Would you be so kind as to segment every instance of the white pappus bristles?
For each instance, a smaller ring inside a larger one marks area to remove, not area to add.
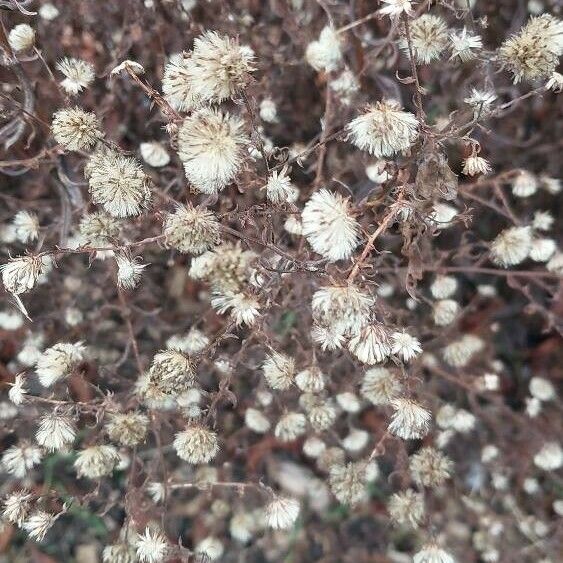
[[[326,26],[321,32],[318,39],[310,43],[307,47],[305,55],[306,60],[315,70],[328,72],[336,70],[340,65],[342,60],[342,56],[339,36],[332,27]]]
[[[148,526],[142,534],[137,535],[135,543],[136,553],[137,557],[141,563],[160,563],[164,562],[170,547],[166,538],[162,532],[158,530],[151,530]]]
[[[303,234],[315,251],[332,262],[349,258],[359,243],[359,225],[350,212],[350,204],[348,199],[336,193],[331,192],[323,188],[313,194],[305,205],[302,215]]]
[[[237,326],[252,326],[260,315],[261,305],[255,297],[241,293],[225,292],[227,293],[217,293],[212,297],[211,302],[212,307],[220,314],[230,313],[231,318]]]
[[[404,331],[397,331],[391,334],[392,343],[391,348],[392,353],[400,357],[404,362],[408,362],[422,352],[422,348],[418,339],[407,333]]]
[[[13,50],[17,52],[27,51],[33,47],[35,42],[35,32],[33,28],[27,24],[23,23],[15,26],[10,31],[8,35],[8,43]]]
[[[186,176],[196,189],[207,194],[213,194],[225,188],[235,177],[243,161],[243,148],[249,142],[243,131],[243,124],[241,120],[217,110],[206,109],[197,112],[185,119],[179,130],[178,137],[178,154],[184,166]]]
[[[55,140],[67,149],[76,151],[84,149],[88,149],[95,145],[103,135],[100,129],[100,124],[95,114],[90,112],[87,112],[78,107],[58,110],[53,116],[52,127],[52,132]]]
[[[67,415],[55,413],[49,413],[40,419],[38,429],[36,433],[36,439],[39,445],[44,446],[49,452],[58,451],[66,449],[74,441],[76,433],[76,428],[71,418]]]
[[[117,285],[122,288],[127,289],[134,289],[138,284],[141,279],[143,272],[147,265],[140,263],[141,257],[136,257],[134,258],[118,252],[115,256],[117,267]]]
[[[448,29],[446,23],[441,17],[429,14],[424,14],[410,22],[410,31],[413,53],[416,60],[420,63],[427,64],[434,60],[439,58],[445,51],[448,43]],[[400,48],[409,55],[408,41],[404,38],[400,42]]]
[[[492,169],[488,161],[484,158],[480,157],[476,154],[474,154],[469,157],[463,161],[462,174],[469,176],[474,176],[478,174],[488,174]]]
[[[465,27],[461,30],[450,34],[450,46],[452,53],[450,59],[459,58],[461,62],[468,62],[476,57],[475,51],[482,48],[482,40],[480,36],[471,34]]]
[[[268,526],[273,529],[279,529],[283,530],[292,528],[298,517],[300,509],[299,502],[294,499],[281,497],[276,497],[265,507],[265,512]]]
[[[22,405],[25,401],[25,396],[28,392],[26,385],[26,380],[23,374],[17,374],[13,383],[9,390],[8,395],[11,402],[16,405]]]
[[[352,121],[348,126],[351,142],[360,149],[364,150],[377,157],[390,157],[407,150],[412,145],[418,134],[418,121],[412,113],[402,111],[400,105],[394,100],[375,102],[375,104],[367,108],[366,112]]]
[[[5,520],[21,527],[31,508],[31,501],[33,497],[27,490],[20,490],[10,494],[4,498],[2,515]]]
[[[383,367],[368,369],[362,381],[360,392],[363,397],[375,405],[381,405],[390,403],[392,399],[396,398],[403,388],[398,378],[393,372],[388,369]]]
[[[149,165],[153,167],[158,168],[165,166],[170,162],[170,157],[163,144],[155,141],[144,142],[139,145],[139,149],[142,159]]]
[[[264,376],[269,385],[274,389],[284,390],[289,388],[293,383],[295,375],[295,362],[293,358],[282,353],[272,351],[265,360],[262,366]]]
[[[149,383],[163,393],[170,395],[177,395],[189,389],[194,384],[195,378],[195,368],[190,358],[183,353],[177,350],[164,350],[155,354],[149,372]]]
[[[293,184],[289,176],[287,167],[285,167],[279,172],[274,170],[270,175],[266,184],[264,187],[268,200],[272,203],[278,205],[284,203],[293,203],[299,198],[299,190]]]
[[[422,494],[418,493],[411,489],[404,490],[406,491],[395,493],[390,499],[388,505],[388,509],[391,520],[396,524],[407,525],[413,528],[417,528],[423,520],[425,514],[424,499]]]
[[[367,485],[366,474],[366,463],[362,461],[354,463],[348,463],[347,465],[339,464],[335,464],[330,468],[329,481],[330,487],[332,492],[340,503],[352,506],[357,504],[367,499],[366,483]]]
[[[189,463],[196,464],[200,464],[207,463],[213,459],[219,451],[219,445],[216,433],[200,425],[190,425],[183,431],[176,434],[173,444],[178,456]]]
[[[18,295],[33,289],[40,275],[45,271],[47,264],[45,257],[41,256],[26,255],[9,259],[7,263],[0,265],[0,271],[2,274],[2,281],[6,290],[14,295]]]
[[[86,477],[92,479],[98,479],[112,472],[120,461],[120,457],[117,451],[113,446],[103,445],[95,445],[87,448],[79,452],[76,460],[74,464],[78,477]]]
[[[2,464],[5,470],[9,473],[20,479],[25,477],[32,468],[40,463],[42,456],[42,451],[38,447],[26,442],[21,443],[7,448],[2,455]]]
[[[382,362],[391,354],[391,345],[389,335],[386,329],[382,324],[377,323],[364,326],[359,332],[353,335],[348,344],[348,349],[362,362],[371,365]]]
[[[501,232],[492,242],[490,247],[491,255],[491,259],[497,264],[504,267],[512,266],[523,262],[529,255],[532,245],[532,232],[530,227],[510,227]]]
[[[13,224],[15,231],[16,237],[21,243],[28,243],[37,240],[39,236],[39,220],[35,214],[25,210],[17,212],[13,219]]]
[[[58,515],[55,515],[42,510],[35,510],[24,522],[22,527],[28,534],[30,538],[40,542],[44,539],[48,531],[53,525],[58,517]]]
[[[405,398],[396,398],[391,400],[391,404],[395,410],[388,428],[391,433],[403,439],[419,439],[423,437],[428,433],[431,419],[431,413],[413,400]]]
[[[380,14],[389,16],[391,18],[396,18],[404,14],[408,15],[412,15],[413,11],[412,4],[412,0],[382,0],[382,3],[385,4],[379,11]]]
[[[276,437],[283,442],[288,442],[294,440],[305,433],[306,429],[306,417],[302,413],[292,412],[288,412],[282,416],[276,425],[274,432]]]
[[[455,559],[452,555],[435,544],[431,543],[423,546],[422,549],[413,556],[413,563],[455,563]]]
[[[76,343],[57,343],[43,352],[37,360],[36,371],[40,383],[45,387],[50,387],[59,380],[70,375],[75,367],[86,358],[86,346],[81,342]]]
[[[194,207],[190,204],[177,206],[173,213],[167,214],[163,226],[163,234],[165,235],[167,244],[183,253],[196,254],[200,254],[213,247],[220,242],[220,225],[214,213],[204,208]]]
[[[124,413],[125,414],[117,413],[112,415],[106,427],[107,434],[112,441],[124,446],[134,446],[144,441],[148,430],[149,420],[147,416],[143,414],[134,412]]]
[[[85,168],[85,175],[88,180],[90,194],[94,203],[102,206],[106,212],[115,217],[123,218],[139,215],[148,205],[151,198],[150,187],[150,179],[144,172],[138,161],[133,158],[124,156],[113,150],[105,148],[94,153]]]
[[[89,63],[80,59],[72,58],[65,58],[57,63],[57,68],[65,77],[61,84],[66,93],[74,96],[89,86],[95,77],[95,71],[93,66]]]

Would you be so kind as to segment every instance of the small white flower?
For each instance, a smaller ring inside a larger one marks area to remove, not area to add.
[[[391,350],[393,354],[397,355],[403,359],[403,361],[408,362],[422,352],[422,348],[418,339],[403,331],[398,331],[391,334],[392,343]]]
[[[315,70],[328,72],[336,70],[340,65],[342,60],[342,56],[339,36],[333,28],[326,26],[321,32],[318,40],[311,42],[307,47],[305,55],[306,60]]]
[[[294,499],[281,497],[277,497],[269,503],[265,509],[267,522],[268,526],[273,529],[288,529],[292,528],[299,515],[300,507],[299,502]]]
[[[349,258],[359,243],[359,225],[350,212],[349,200],[337,193],[333,193],[323,188],[313,194],[305,205],[302,215],[303,234],[315,251],[332,262]]]
[[[23,210],[16,213],[13,220],[13,224],[17,239],[23,243],[28,243],[37,240],[39,233],[39,222],[36,215],[25,210]]]
[[[284,442],[292,441],[305,433],[306,429],[306,418],[302,413],[290,412],[281,417],[276,426],[274,431],[275,437]]]
[[[323,351],[340,349],[343,345],[345,341],[345,337],[339,326],[324,326],[316,324],[311,328],[311,336],[314,342],[320,345]]]
[[[136,553],[141,563],[163,563],[169,550],[169,545],[167,540],[163,533],[158,530],[152,530],[148,527],[144,530],[144,534],[137,535],[136,542]]]
[[[265,378],[269,385],[274,389],[284,390],[289,388],[293,383],[295,375],[295,362],[293,358],[282,353],[272,351],[267,357],[262,366]]]
[[[257,299],[251,296],[246,295],[242,293],[227,293],[225,294],[217,294],[212,297],[211,302],[212,307],[220,314],[224,314],[230,311],[230,315],[237,326],[245,325],[252,326],[260,315],[260,310],[261,306]]]
[[[371,324],[362,328],[359,332],[352,336],[348,344],[348,349],[362,362],[371,365],[382,362],[391,354],[391,344],[389,340],[389,336],[384,326],[379,324]]]
[[[217,434],[211,430],[203,426],[194,424],[189,426],[183,431],[176,434],[173,445],[179,457],[189,463],[196,464],[200,464],[207,463],[213,459],[219,451],[219,446]]]

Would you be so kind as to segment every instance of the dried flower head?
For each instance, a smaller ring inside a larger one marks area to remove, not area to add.
[[[514,196],[522,198],[528,197],[536,193],[539,187],[539,182],[535,175],[525,170],[521,170],[514,180],[512,187],[512,192]]]
[[[337,416],[337,411],[332,400],[317,400],[308,411],[308,418],[311,425],[315,431],[320,432],[327,430],[335,423]]]
[[[135,548],[126,543],[119,543],[105,546],[102,553],[102,563],[136,563],[137,560]]]
[[[367,370],[362,381],[360,392],[363,397],[375,405],[381,405],[390,403],[399,394],[402,389],[402,385],[395,374],[386,368],[383,367],[379,368],[374,368]]]
[[[476,51],[482,48],[482,40],[480,36],[471,34],[465,27],[461,31],[457,31],[450,34],[450,46],[452,53],[450,60],[458,57],[461,62],[468,62],[476,57]]]
[[[243,148],[248,142],[247,138],[243,131],[243,122],[237,118],[217,110],[204,109],[197,112],[186,118],[179,129],[178,138],[178,154],[184,166],[186,176],[196,189],[207,194],[213,194],[225,188],[235,177],[243,161]]]
[[[111,245],[115,243],[119,237],[121,224],[119,220],[103,211],[84,214],[81,218],[79,225],[79,230],[80,236],[84,243],[102,247]]]
[[[345,465],[336,464],[331,466],[329,476],[329,483],[332,492],[340,503],[347,505],[353,506],[367,499],[366,480],[366,464],[363,460],[358,462],[352,462]]]
[[[410,22],[410,31],[413,53],[417,61],[423,64],[427,64],[434,60],[438,59],[445,51],[448,44],[448,28],[446,23],[441,17],[429,14],[424,14]],[[408,42],[404,38],[400,43],[401,48],[408,54],[409,52]]]
[[[418,528],[423,519],[425,514],[424,499],[423,495],[411,489],[393,494],[389,501],[388,506],[389,515],[392,521],[396,524],[407,525],[413,528]]]
[[[274,432],[276,437],[283,442],[288,442],[294,440],[305,433],[306,429],[306,417],[302,413],[290,412],[285,414],[281,417],[276,425]]]
[[[264,376],[268,384],[274,389],[284,390],[289,388],[293,383],[295,376],[295,360],[285,354],[271,351],[266,358],[262,366]]]
[[[563,52],[563,22],[550,14],[543,14],[538,17],[532,17],[526,25],[515,35],[506,40],[499,49],[498,54],[499,60],[512,72],[515,83],[525,80],[546,79],[556,70],[559,58]]]
[[[546,89],[551,90],[557,93],[561,93],[563,90],[563,74],[554,71],[551,75],[545,86]]]
[[[196,545],[195,549],[195,553],[199,554],[203,557],[205,561],[214,561],[220,559],[224,551],[224,547],[222,542],[217,538],[213,536],[207,536]]]
[[[147,416],[141,413],[135,412],[122,413],[112,414],[110,420],[105,427],[108,435],[111,440],[120,445],[127,446],[135,446],[144,441],[148,430],[149,420]]]
[[[67,149],[77,151],[90,148],[96,144],[103,135],[100,129],[100,124],[95,114],[91,112],[87,112],[78,107],[58,110],[53,116],[52,125],[52,132],[56,142],[60,144]]]
[[[240,45],[237,39],[219,35],[218,33],[212,31],[205,33],[194,40],[194,46],[189,65],[190,86],[194,93],[195,98],[208,103],[219,103],[227,99],[235,97],[239,93],[247,86],[251,78],[251,72],[255,70],[253,66],[254,53],[250,47]]]
[[[436,302],[433,306],[433,319],[436,325],[441,326],[446,326],[452,323],[456,318],[459,312],[460,308],[459,304],[455,301],[451,299],[444,299]]]
[[[10,46],[14,51],[19,52],[27,51],[33,47],[35,42],[35,32],[33,28],[27,24],[23,23],[15,26],[10,31],[8,35],[8,42]]]
[[[535,238],[532,242],[529,257],[533,260],[537,262],[547,262],[554,254],[557,250],[557,246],[556,242],[552,239],[548,238]]]
[[[391,344],[388,332],[382,323],[374,323],[365,326],[352,336],[348,344],[348,348],[352,354],[358,358],[361,362],[371,365],[383,362],[391,353]]]
[[[269,431],[271,424],[267,417],[260,411],[256,409],[252,408],[247,408],[245,412],[245,423],[248,428],[257,433],[263,434]]]
[[[30,538],[39,542],[43,540],[49,530],[55,522],[58,516],[42,510],[35,510],[24,522],[22,527],[28,534]]]
[[[31,501],[34,497],[26,490],[20,490],[8,495],[4,498],[2,516],[5,520],[21,527],[24,521],[27,517],[31,509]]]
[[[328,72],[336,70],[340,65],[342,61],[342,55],[340,43],[340,39],[336,31],[331,26],[325,26],[321,32],[318,39],[310,43],[307,47],[305,55],[306,60],[315,70]]]
[[[47,414],[40,418],[36,438],[38,444],[44,447],[51,452],[65,450],[73,443],[76,435],[76,428],[70,416],[54,412]]]
[[[45,350],[38,359],[36,365],[36,373],[41,384],[45,387],[50,387],[61,379],[67,377],[72,373],[73,369],[85,359],[86,355],[86,346],[81,342],[75,343],[58,343]]]
[[[216,433],[200,425],[190,425],[183,431],[176,434],[173,444],[178,456],[189,463],[196,464],[207,463],[215,457],[219,451],[219,447],[218,438]]]
[[[23,374],[17,374],[13,383],[8,393],[9,398],[12,403],[19,406],[25,402],[25,396],[28,392],[26,385],[26,380]]]
[[[164,145],[155,141],[145,142],[140,144],[139,149],[142,159],[148,164],[153,167],[158,168],[166,166],[170,161],[170,157]]]
[[[169,545],[167,539],[161,531],[147,527],[144,532],[144,534],[138,534],[135,543],[136,553],[137,557],[141,563],[163,563],[165,560],[169,551]]]
[[[553,400],[557,397],[556,393],[555,388],[551,382],[543,377],[535,376],[530,380],[529,387],[530,392],[532,396],[542,401],[548,401]]]
[[[325,388],[325,376],[321,369],[316,365],[313,365],[308,368],[299,372],[294,379],[297,386],[301,391],[311,393],[319,393]]]
[[[563,464],[563,451],[558,442],[553,441],[545,443],[537,454],[533,457],[534,464],[541,469],[548,471],[554,471],[560,468]]]
[[[275,170],[269,175],[267,183],[264,187],[268,200],[272,203],[278,205],[284,203],[293,203],[299,198],[299,190],[292,183],[288,173],[288,169],[285,167],[279,172]]]
[[[268,527],[275,529],[284,530],[292,528],[299,515],[300,505],[298,501],[294,499],[276,496],[265,508],[265,514]]]
[[[123,253],[117,253],[115,256],[117,267],[117,286],[124,289],[133,289],[137,286],[141,279],[143,272],[147,265],[141,263],[141,257],[135,257],[133,258]]]
[[[253,296],[242,293],[224,292],[226,293],[217,293],[212,297],[211,302],[212,307],[220,314],[224,314],[230,312],[231,317],[237,326],[245,325],[252,326],[260,314],[261,306],[257,299]]]
[[[167,244],[183,253],[200,254],[213,247],[219,243],[220,237],[220,225],[214,213],[204,208],[194,207],[190,204],[185,205],[178,205],[173,213],[167,214],[164,222],[163,233],[166,237]]]
[[[315,251],[331,261],[335,261],[349,258],[359,242],[359,225],[350,212],[349,200],[339,194],[331,192],[323,188],[313,194],[305,205],[302,215],[303,234]]]
[[[434,543],[423,545],[422,549],[413,556],[413,563],[455,563],[455,559],[451,554],[444,550]]]
[[[419,439],[423,437],[428,433],[431,419],[431,413],[416,402],[410,399],[404,398],[396,398],[391,400],[391,404],[395,411],[392,416],[388,429],[393,434],[404,439]]]
[[[177,350],[164,350],[155,354],[149,372],[149,383],[165,394],[172,395],[177,395],[187,390],[195,384],[195,367],[189,357],[183,353]]]
[[[150,180],[138,162],[133,158],[124,156],[113,150],[102,148],[92,155],[85,169],[85,175],[88,180],[90,194],[94,203],[102,206],[106,212],[115,217],[129,217],[138,215],[148,206],[151,197],[150,188]]]
[[[444,361],[453,367],[462,367],[468,364],[472,357],[484,347],[484,343],[480,338],[470,334],[466,334],[461,339],[453,341],[444,347],[443,352]]]
[[[469,176],[474,176],[478,174],[488,174],[492,170],[491,166],[487,160],[481,157],[476,154],[472,154],[472,155],[463,161],[462,174]]]
[[[65,77],[61,84],[66,93],[72,95],[76,95],[89,86],[93,81],[95,77],[95,69],[91,64],[83,60],[74,58],[65,58],[57,63],[57,68]]]
[[[7,472],[20,479],[25,477],[30,470],[41,462],[42,454],[41,449],[27,442],[24,442],[7,448],[2,455],[2,465]]]
[[[402,15],[405,14],[409,16],[413,14],[413,10],[412,6],[413,0],[382,0],[382,3],[386,5],[378,11],[383,15],[387,15],[391,18],[397,18]]]
[[[366,112],[352,121],[348,126],[352,143],[359,148],[377,157],[391,157],[410,148],[418,134],[418,121],[412,113],[402,111],[399,103],[393,100],[389,100],[376,103],[368,107]]]
[[[419,340],[404,331],[397,331],[391,334],[392,345],[391,346],[391,352],[401,358],[404,362],[408,362],[422,352],[422,348]]]
[[[437,276],[430,287],[430,291],[435,299],[446,299],[452,296],[456,292],[458,285],[458,283],[455,277],[443,275],[439,275],[441,276]]]
[[[39,235],[39,220],[35,214],[25,210],[21,210],[16,213],[13,220],[13,224],[15,231],[16,238],[23,243],[28,243],[37,240]]]
[[[6,290],[14,295],[19,295],[33,289],[40,275],[44,273],[47,267],[47,260],[42,256],[25,255],[9,259],[7,263],[0,265],[0,271],[2,274],[2,281]]]
[[[492,241],[490,249],[491,251],[491,259],[497,264],[504,267],[512,266],[523,262],[528,256],[530,252],[532,244],[532,232],[530,227],[511,227],[504,230]]]
[[[78,455],[74,464],[78,477],[86,477],[92,479],[99,479],[104,476],[111,474],[120,460],[119,454],[113,446],[105,445],[95,445],[79,451]]]
[[[409,468],[414,481],[419,485],[429,487],[435,487],[440,485],[451,476],[453,466],[453,462],[445,455],[439,451],[431,447],[424,447],[411,457],[409,461]]]

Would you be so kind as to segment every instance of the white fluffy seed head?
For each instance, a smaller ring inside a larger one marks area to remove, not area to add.
[[[99,479],[104,476],[109,475],[115,468],[120,461],[120,457],[117,451],[113,446],[105,445],[95,445],[80,451],[74,464],[78,477],[86,477],[92,479]]]
[[[57,68],[65,77],[61,84],[66,93],[72,95],[76,95],[91,84],[95,77],[95,69],[91,64],[83,60],[74,58],[65,58],[57,63]]]
[[[300,505],[298,501],[294,499],[281,497],[276,497],[266,506],[265,511],[267,523],[269,528],[284,530],[292,528],[298,517],[300,509]]]
[[[455,559],[451,554],[444,550],[434,543],[423,545],[422,549],[413,556],[413,563],[455,563]]]
[[[423,351],[419,340],[403,330],[404,331],[397,331],[391,334],[392,345],[391,346],[391,352],[401,358],[404,362],[408,362],[417,356]]]
[[[458,285],[457,279],[451,276],[443,275],[438,275],[435,279],[431,285],[430,288],[432,295],[435,299],[446,299],[452,296],[456,292]]]
[[[358,462],[345,464],[335,464],[331,466],[329,476],[329,483],[332,492],[340,503],[349,506],[353,506],[367,499],[366,483],[366,463],[363,461]]]
[[[7,263],[0,265],[0,271],[2,275],[2,281],[6,290],[14,295],[18,295],[31,290],[35,285],[40,275],[44,273],[48,264],[43,256],[24,255],[10,259]]]
[[[168,553],[170,548],[166,536],[159,530],[147,527],[143,534],[138,534],[135,543],[136,554],[140,563],[160,563],[164,562]]]
[[[35,32],[33,28],[27,24],[23,23],[17,25],[11,29],[8,35],[8,41],[10,46],[14,51],[19,52],[26,51],[32,48],[35,42]]]
[[[21,527],[28,515],[31,509],[31,502],[34,496],[24,489],[23,489],[18,491],[11,493],[4,498],[3,504],[2,517],[7,521]]]
[[[76,151],[90,148],[98,142],[103,136],[98,119],[94,113],[85,111],[78,107],[58,110],[53,116],[52,127],[52,132],[55,140],[67,149]]]
[[[76,428],[71,418],[67,415],[56,413],[49,413],[40,419],[36,436],[37,443],[51,452],[65,450],[71,445],[75,438],[76,434]]]
[[[85,167],[85,175],[88,180],[90,193],[93,203],[101,205],[106,212],[115,217],[123,218],[140,215],[143,210],[148,206],[151,197],[150,188],[150,180],[138,162],[133,158],[124,156],[113,150],[103,148],[94,153]]]
[[[280,172],[274,170],[269,176],[266,184],[264,187],[268,200],[272,203],[278,205],[284,203],[293,203],[299,198],[299,190],[292,183],[288,173],[288,169],[284,167]]]
[[[487,160],[477,155],[478,154],[473,154],[463,161],[462,174],[469,176],[474,176],[480,174],[488,174],[492,170],[491,166]]]
[[[295,376],[295,360],[291,357],[282,353],[271,351],[266,358],[262,366],[265,379],[272,389],[284,390],[289,388],[293,384]]]
[[[452,323],[456,318],[459,312],[460,308],[459,304],[455,301],[451,299],[442,299],[433,304],[433,319],[435,324],[439,326],[446,326]]]
[[[270,429],[271,425],[267,417],[260,411],[256,409],[252,408],[247,408],[245,412],[245,423],[248,428],[257,433],[262,434],[266,433]]]
[[[165,99],[168,101],[173,108],[179,111],[187,111],[201,107],[202,101],[192,86],[192,75],[191,70],[192,66],[191,53],[184,52],[171,56],[169,61],[165,66],[162,86]]]
[[[551,382],[543,377],[535,376],[530,380],[529,387],[530,392],[532,396],[542,401],[548,401],[552,400],[556,398],[556,393],[555,388]]]
[[[410,399],[404,398],[396,398],[391,400],[391,404],[395,410],[388,428],[391,433],[403,439],[418,439],[422,438],[428,433],[431,419],[431,413],[416,402]]]
[[[75,343],[58,343],[47,349],[39,356],[36,365],[36,373],[41,384],[45,387],[49,387],[53,385],[62,378],[68,377],[76,366],[86,358],[86,346],[81,342]]]
[[[307,47],[305,55],[306,60],[315,70],[328,72],[336,70],[340,65],[342,61],[342,56],[339,36],[332,27],[326,26],[322,30],[318,39],[310,43]]]
[[[424,447],[415,454],[410,457],[409,464],[409,468],[414,481],[419,485],[429,487],[436,487],[444,483],[451,475],[453,467],[453,463],[446,455],[432,447]]]
[[[204,208],[194,207],[189,203],[185,205],[178,205],[173,213],[167,214],[164,222],[163,233],[165,235],[167,244],[183,253],[196,254],[200,254],[213,247],[220,242],[220,225],[214,213]]]
[[[17,212],[13,219],[13,224],[15,231],[16,238],[21,242],[25,244],[37,240],[39,236],[39,229],[40,231],[39,221],[37,215],[26,210],[22,210]]]
[[[306,417],[302,413],[292,412],[288,412],[281,417],[275,427],[275,435],[280,441],[285,442],[292,441],[304,434],[306,430]]]
[[[545,443],[540,450],[534,457],[533,461],[536,466],[546,471],[554,471],[560,468],[563,464],[563,451],[559,443],[554,441]]]
[[[394,524],[407,525],[413,528],[418,528],[422,521],[425,515],[424,498],[422,493],[418,493],[411,489],[393,494],[389,501],[388,506],[389,515]]]
[[[142,159],[149,165],[153,167],[158,168],[165,166],[170,162],[170,157],[164,145],[155,141],[151,141],[149,142],[144,142],[140,144],[139,149]]]
[[[427,64],[434,60],[438,59],[445,52],[448,42],[448,29],[446,23],[441,17],[430,14],[424,14],[410,22],[410,31],[412,48],[415,59],[420,63]],[[400,41],[400,48],[409,55],[408,43],[406,38]]]
[[[409,112],[402,111],[399,104],[395,101],[380,101],[367,108],[366,112],[355,119],[348,126],[351,142],[360,149],[364,150],[377,157],[390,157],[407,150],[412,145],[418,134],[418,122],[415,116]]]
[[[303,234],[315,251],[332,262],[349,258],[359,243],[359,225],[351,213],[349,200],[339,194],[331,192],[323,188],[313,194],[305,205],[302,215]]]
[[[57,516],[42,510],[35,510],[25,521],[22,527],[28,534],[30,538],[39,542],[43,540],[49,530],[53,525],[57,518]]]
[[[141,413],[133,412],[127,413],[118,413],[111,415],[110,419],[106,426],[106,431],[111,441],[123,446],[136,446],[145,440],[149,425],[149,420],[147,416]]]
[[[201,425],[190,425],[183,431],[176,434],[173,444],[178,456],[189,463],[196,464],[200,464],[207,463],[213,459],[219,451],[219,445],[216,433]]]
[[[195,369],[193,363],[189,357],[183,353],[177,350],[164,350],[155,354],[149,370],[149,384],[153,386],[164,394],[175,396],[186,391],[194,385],[195,381]]]
[[[357,333],[353,334],[348,344],[348,348],[353,355],[362,362],[371,365],[383,362],[391,354],[391,344],[388,331],[382,324],[374,323],[361,328]]]
[[[205,109],[197,112],[185,119],[179,130],[178,137],[178,154],[184,166],[186,176],[196,189],[207,194],[214,194],[223,189],[234,179],[243,162],[243,148],[249,142],[243,131],[243,122],[237,118],[217,110]]]
[[[114,255],[118,269],[117,272],[117,285],[124,289],[134,289],[141,280],[142,274],[147,265],[140,263],[141,257],[132,257],[123,253],[118,253]]]
[[[502,231],[492,242],[490,247],[491,255],[491,259],[497,264],[504,267],[512,266],[523,262],[528,256],[530,252],[532,244],[532,232],[530,227],[511,227]]]
[[[528,197],[536,193],[539,187],[539,182],[535,175],[523,169],[515,178],[512,184],[512,192],[515,197],[524,198]]]
[[[482,48],[482,40],[480,36],[471,34],[465,27],[462,30],[454,32],[450,34],[450,46],[452,53],[450,59],[458,58],[462,63],[470,61],[476,57],[476,51]]]
[[[563,50],[563,22],[550,14],[543,14],[538,17],[532,17],[526,25],[516,34],[506,40],[501,46],[498,51],[499,60],[511,71],[515,83],[525,80],[548,79],[556,69]]]
[[[396,398],[402,389],[402,386],[398,378],[393,372],[386,368],[382,367],[367,370],[362,381],[360,392],[363,397],[375,405],[382,405],[390,403],[395,398]]]
[[[1,463],[5,471],[10,474],[19,479],[24,478],[34,466],[38,465],[41,461],[42,455],[41,449],[34,445],[28,442],[22,442],[8,448],[4,451],[1,459]]]

